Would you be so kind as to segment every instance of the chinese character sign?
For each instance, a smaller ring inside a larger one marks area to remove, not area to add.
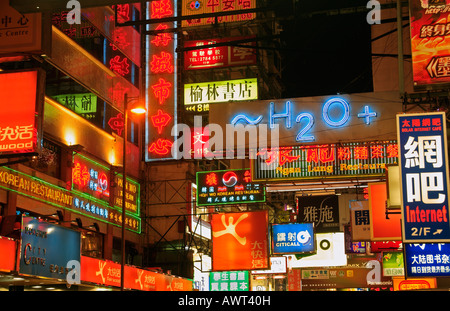
[[[297,198],[298,210],[298,222],[314,223],[314,227],[317,233],[334,232],[339,232],[339,206],[338,197],[335,195],[325,195],[323,196],[311,196],[299,197]]]
[[[406,272],[408,277],[450,277],[450,243],[435,243],[413,244],[404,243],[405,251]]]
[[[314,227],[313,223],[300,223],[296,224],[272,224],[272,236],[273,252],[274,254],[293,253],[306,253],[315,252],[315,246]]]
[[[448,51],[450,48],[450,40],[448,37],[450,26],[448,21],[450,5],[440,1],[434,1],[412,0],[410,4],[411,42],[413,74],[414,87],[424,87],[430,84],[450,83],[450,58]]]
[[[396,115],[398,128],[402,197],[402,214],[403,242],[439,242],[450,241],[450,233],[448,201],[448,170],[447,147],[446,120],[445,113],[438,112],[434,113]]]
[[[366,241],[370,240],[370,218],[369,201],[350,201],[351,230],[352,241]]]
[[[211,223],[212,231],[212,271],[249,270],[269,269],[268,230],[268,213],[265,209],[260,211],[213,214]]]
[[[148,44],[147,53],[147,61],[148,65],[147,72],[147,105],[148,117],[146,121],[146,161],[165,160],[173,159],[172,150],[174,139],[171,132],[177,121],[176,110],[176,55],[175,50],[177,37],[175,32],[159,32],[156,36],[152,37]],[[152,1],[149,10],[150,17],[155,20],[167,17],[173,17],[176,12],[175,1],[171,0],[160,0],[156,1]],[[157,23],[150,25],[151,29],[156,31],[173,28],[174,27],[173,23]]]
[[[225,271],[221,272],[210,272],[210,291],[249,291],[249,271]]]
[[[246,169],[242,170],[227,170],[200,172],[197,172],[197,206],[213,205],[217,205],[265,202],[265,188],[263,184],[259,183],[253,183],[251,177],[251,173],[250,169]]]
[[[40,98],[39,83],[39,72],[35,70],[19,72],[4,72],[0,73],[0,101],[1,105],[0,112],[0,155],[17,155],[37,152],[40,133],[42,129],[40,125],[42,118],[41,112],[43,105],[43,98]]]

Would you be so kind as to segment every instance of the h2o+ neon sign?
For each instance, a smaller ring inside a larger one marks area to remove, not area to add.
[[[333,128],[340,128],[345,127],[350,119],[350,105],[344,98],[334,97],[325,102],[322,108],[322,117],[325,124]],[[303,124],[296,136],[296,142],[313,142],[316,138],[310,132],[315,123],[315,116],[309,112],[301,112],[295,118],[295,123]],[[275,106],[273,102],[270,102],[269,107],[269,114],[268,123],[271,130],[275,128],[276,119],[284,119],[286,128],[291,129],[293,125],[292,122],[292,104],[290,100],[285,103],[285,108],[284,112],[278,113],[275,112]],[[245,114],[238,114],[231,119],[231,124],[234,125],[241,121],[251,125],[258,125],[263,119],[263,114],[253,119]],[[377,112],[371,111],[371,106],[365,105],[363,111],[358,113],[357,117],[363,119],[365,124],[370,125],[372,118],[378,117]],[[336,116],[335,110],[339,110]]]

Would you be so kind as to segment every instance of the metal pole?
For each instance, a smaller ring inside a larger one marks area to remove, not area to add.
[[[125,218],[126,214],[125,211],[126,203],[125,205],[126,193],[126,154],[127,132],[128,98],[127,92],[124,95],[124,118],[123,141],[123,161],[122,192],[122,232],[121,236],[122,238],[121,253],[122,257],[121,262],[121,291],[125,290],[124,289],[124,282],[125,254]]]
[[[403,96],[405,91],[404,82],[404,64],[403,47],[403,43],[402,10],[402,5],[401,0],[397,0],[397,22],[398,44],[398,63],[399,85],[399,90],[400,96]]]

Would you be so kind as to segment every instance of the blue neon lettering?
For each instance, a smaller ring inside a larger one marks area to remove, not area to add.
[[[299,123],[301,122],[301,119],[305,118],[309,121],[308,122],[304,128],[297,133],[296,140],[298,142],[310,142],[315,140],[315,136],[313,135],[305,135],[305,133],[311,129],[314,124],[314,118],[312,114],[308,113],[300,113],[296,118],[296,122]]]
[[[335,127],[339,127],[345,124],[348,120],[350,116],[350,108],[348,102],[343,99],[339,98],[332,98],[325,103],[323,107],[323,117],[327,125]],[[344,109],[344,112],[342,117],[340,120],[336,121],[331,120],[329,116],[329,112],[330,106],[335,103],[341,104]]]
[[[366,124],[370,124],[370,118],[373,117],[377,117],[377,113],[375,112],[370,112],[370,107],[366,105],[364,108],[364,113],[358,113],[358,118],[364,118]]]
[[[291,103],[292,102],[288,101],[285,104],[285,113],[283,113],[275,114],[274,109],[274,103],[272,102],[270,103],[269,112],[269,126],[272,130],[274,127],[274,120],[277,119],[282,118],[286,118],[285,122],[286,126],[289,130],[292,126],[291,117]]]
[[[241,120],[249,124],[256,125],[260,123],[262,121],[263,117],[262,115],[253,120],[244,114],[239,114],[232,119],[231,123],[233,126],[237,124]]]

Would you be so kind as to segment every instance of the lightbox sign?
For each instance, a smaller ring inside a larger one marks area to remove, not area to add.
[[[244,169],[242,170],[226,170],[199,172],[196,173],[196,180],[197,188],[196,197],[198,206],[235,204],[248,203],[265,202],[265,188],[264,184],[252,182],[250,169]]]
[[[87,119],[91,119],[95,118],[97,112],[97,108],[98,100],[97,96],[92,93],[81,93],[79,94],[61,94],[52,96],[55,100],[71,110]]]
[[[44,80],[41,70],[30,70],[26,71],[0,72],[0,103],[2,103],[0,110],[0,156],[18,156],[22,154],[34,154],[38,152],[42,131],[43,105],[44,99],[41,87]]]
[[[430,1],[412,0],[410,3],[410,20],[411,42],[412,60],[413,78],[414,86],[423,88],[431,84],[441,84],[450,82],[450,71],[448,65],[450,60],[450,56],[448,52],[450,48],[449,30],[449,25],[448,21],[450,9],[450,5],[444,1]]]
[[[224,271],[222,272],[210,272],[210,280],[209,278],[210,286],[210,291],[250,291],[249,271]]]
[[[242,79],[221,81],[204,82],[200,83],[184,84],[184,105],[192,105],[205,104],[222,103],[232,101],[245,101],[258,99],[258,87],[257,78],[250,78],[246,79]]]
[[[256,63],[256,54],[254,49],[237,46],[226,45],[222,46],[208,47],[208,45],[225,43],[231,41],[249,39],[253,37],[234,37],[230,38],[219,38],[204,40],[187,41],[183,44],[185,48],[189,48],[196,47],[196,49],[190,50],[184,52],[184,70],[192,70],[218,68],[234,66],[255,65]]]
[[[66,279],[67,275],[72,269],[68,267],[69,262],[74,260],[80,263],[81,243],[81,233],[71,229],[48,223],[38,219],[29,217],[23,217],[21,231],[21,245],[20,256],[19,273],[29,275],[53,278],[58,279]]]
[[[398,159],[398,148],[395,141],[380,141],[378,142],[368,142],[348,143],[295,146],[261,149],[256,155],[255,159],[251,161],[253,176],[253,180],[293,180],[308,179],[341,178],[371,176],[384,176],[387,164],[397,163]]]
[[[174,142],[174,138],[171,133],[172,129],[177,123],[177,81],[176,77],[177,73],[177,53],[174,52],[177,45],[177,32],[162,32],[152,38],[147,42],[146,53],[147,72],[146,81],[146,101],[147,105],[146,128],[146,152],[145,150],[146,161],[151,161],[172,160],[175,156],[172,152],[172,147]],[[171,0],[159,0],[150,2],[147,14],[148,19],[156,20],[176,16],[177,12],[177,1]],[[162,22],[149,25],[150,30],[159,30],[170,29],[176,27],[174,22]]]
[[[432,113],[408,114],[397,115],[399,154],[399,164],[401,175],[403,242],[450,242],[450,231],[448,189],[449,176],[448,172],[446,116],[442,111]]]
[[[233,11],[250,9],[254,9],[256,6],[256,0],[233,0],[221,1],[199,0],[182,0],[182,16],[186,16],[203,14],[224,12],[222,13],[230,12],[230,15],[218,16],[217,19],[214,17],[195,18],[183,20],[181,24],[182,27],[189,27],[206,25],[210,25],[218,23],[225,23],[247,21],[254,19],[256,17],[256,13],[248,13],[232,14]]]
[[[315,244],[314,227],[313,223],[299,223],[295,224],[272,224],[272,239],[273,253],[276,254],[303,253],[310,253],[315,252]]]
[[[260,211],[242,212],[236,212],[213,214],[211,222],[212,234],[212,271],[258,270],[261,269],[267,270],[269,266],[268,224],[268,210],[258,210]]]
[[[297,212],[297,221],[303,223],[313,223],[315,232],[317,233],[340,232],[339,209],[339,201],[337,195],[320,195],[318,196],[299,196],[296,198]]]
[[[431,243],[415,244],[403,243],[404,249],[406,269],[406,273],[408,277],[450,277],[450,243]]]

